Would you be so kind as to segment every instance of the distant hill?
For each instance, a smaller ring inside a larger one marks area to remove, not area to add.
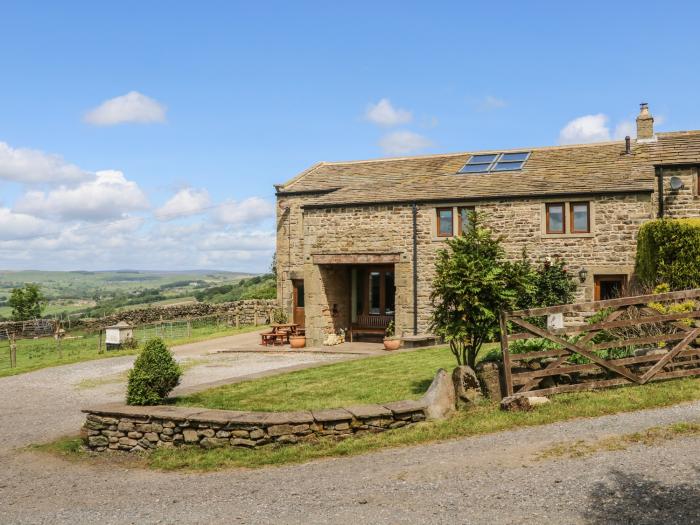
[[[107,271],[39,271],[35,270],[7,271],[0,270],[0,318],[8,318],[11,314],[11,309],[5,304],[12,288],[20,287],[27,283],[38,283],[48,301],[45,315],[102,315],[120,308],[183,301],[193,301],[197,293],[213,288],[224,286],[233,287],[242,279],[257,279],[255,274],[214,270],[162,271],[145,271],[122,269]]]

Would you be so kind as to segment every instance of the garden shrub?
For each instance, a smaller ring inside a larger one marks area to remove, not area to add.
[[[162,403],[175,386],[179,383],[182,371],[163,341],[159,338],[148,340],[129,373],[126,404],[133,405],[154,405]]]
[[[700,287],[700,218],[690,219],[659,219],[645,223],[640,229],[638,237],[636,260],[636,273],[641,283],[647,286],[652,287],[662,283],[667,283],[671,290],[680,290]]]

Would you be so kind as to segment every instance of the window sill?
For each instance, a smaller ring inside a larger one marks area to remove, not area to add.
[[[582,238],[591,238],[595,237],[595,233],[590,232],[588,233],[575,233],[553,234],[549,234],[545,233],[541,234],[541,239],[559,239]]]

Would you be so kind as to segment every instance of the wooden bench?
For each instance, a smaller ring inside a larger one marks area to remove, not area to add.
[[[261,333],[261,344],[264,346],[268,346],[275,343],[276,334],[272,331],[268,331],[270,332],[265,332]]]
[[[353,342],[354,334],[360,334],[383,335],[389,323],[393,320],[393,316],[381,315],[358,315],[356,321],[352,323],[349,332],[350,338],[350,342]]]

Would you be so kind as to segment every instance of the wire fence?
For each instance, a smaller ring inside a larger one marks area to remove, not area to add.
[[[107,344],[106,328],[100,327],[91,330],[81,329],[69,330],[66,324],[57,320],[41,319],[19,323],[13,323],[7,327],[0,327],[0,371],[15,368],[24,370],[94,358],[106,353],[118,352],[134,352],[149,339],[160,338],[170,343],[191,339],[224,336],[238,328],[268,323],[268,318],[264,315],[256,315],[252,318],[243,318],[236,314],[218,314],[206,316],[182,319],[166,320],[130,327],[119,335],[119,344]]]

